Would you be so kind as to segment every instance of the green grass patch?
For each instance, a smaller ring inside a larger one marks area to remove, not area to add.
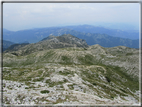
[[[68,64],[72,64],[71,58],[68,56],[62,56],[61,59],[63,62],[61,63],[68,65]]]
[[[96,63],[95,59],[93,55],[88,54],[86,55],[85,56],[85,57],[78,56],[78,59],[81,64],[86,65],[92,65],[96,64]]]
[[[125,55],[133,55],[133,53],[128,53]]]

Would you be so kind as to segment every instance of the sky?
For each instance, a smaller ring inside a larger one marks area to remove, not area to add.
[[[140,22],[140,4],[138,3],[3,3],[3,28],[13,31],[36,28],[53,27],[60,26],[77,25],[81,25],[86,24],[90,25],[99,26],[97,25],[105,26],[108,24],[126,24],[131,26],[138,27]]]

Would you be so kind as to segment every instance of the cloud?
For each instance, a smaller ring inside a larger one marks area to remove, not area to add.
[[[95,22],[104,22],[131,23],[139,23],[139,4],[137,3],[4,3],[3,8],[3,16],[4,28],[6,28],[10,30],[16,30],[33,28],[42,27],[56,26],[61,25],[80,24],[95,24]]]

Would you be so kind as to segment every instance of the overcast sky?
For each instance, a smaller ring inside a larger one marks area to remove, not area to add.
[[[140,13],[140,4],[138,3],[4,3],[3,6],[3,28],[14,31],[26,29],[36,28],[57,26],[76,25],[82,25],[84,24],[95,25],[98,23],[102,23],[102,25],[106,23],[125,23],[133,25],[138,25],[139,23]]]

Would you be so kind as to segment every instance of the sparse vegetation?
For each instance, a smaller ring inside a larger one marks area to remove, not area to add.
[[[20,85],[16,85],[10,86],[13,84],[4,84],[5,93],[9,90],[14,90],[18,88],[23,90],[27,93],[32,93],[30,97],[35,95],[38,97],[34,100],[37,105],[40,101],[44,101],[49,104],[63,103],[68,100],[73,101],[77,101],[82,100],[82,102],[87,101],[91,95],[95,95],[103,99],[104,98],[109,99],[113,102],[118,96],[124,101],[129,95],[138,101],[138,96],[134,93],[139,90],[139,81],[137,73],[138,73],[138,65],[132,62],[137,62],[138,56],[132,57],[133,53],[132,49],[125,50],[121,49],[121,51],[112,51],[117,49],[113,48],[112,49],[105,48],[101,48],[96,45],[94,48],[74,48],[72,47],[56,49],[52,49],[35,52],[28,54],[27,53],[22,56],[21,55],[17,56],[9,53],[3,53],[3,80],[6,80],[14,82],[24,83],[26,86]],[[38,92],[46,96],[39,98]],[[5,96],[4,101],[8,103],[10,102]],[[133,61],[128,63],[126,60],[126,58]],[[18,98],[22,101],[23,96]],[[77,97],[72,95],[77,95],[83,97]],[[97,101],[102,101],[98,99]],[[70,98],[65,97],[69,96]],[[30,50],[26,52],[30,52]],[[69,41],[66,42],[69,43]],[[96,52],[102,52],[101,53]],[[131,74],[130,72],[131,69]],[[109,102],[104,102],[107,103]]]

